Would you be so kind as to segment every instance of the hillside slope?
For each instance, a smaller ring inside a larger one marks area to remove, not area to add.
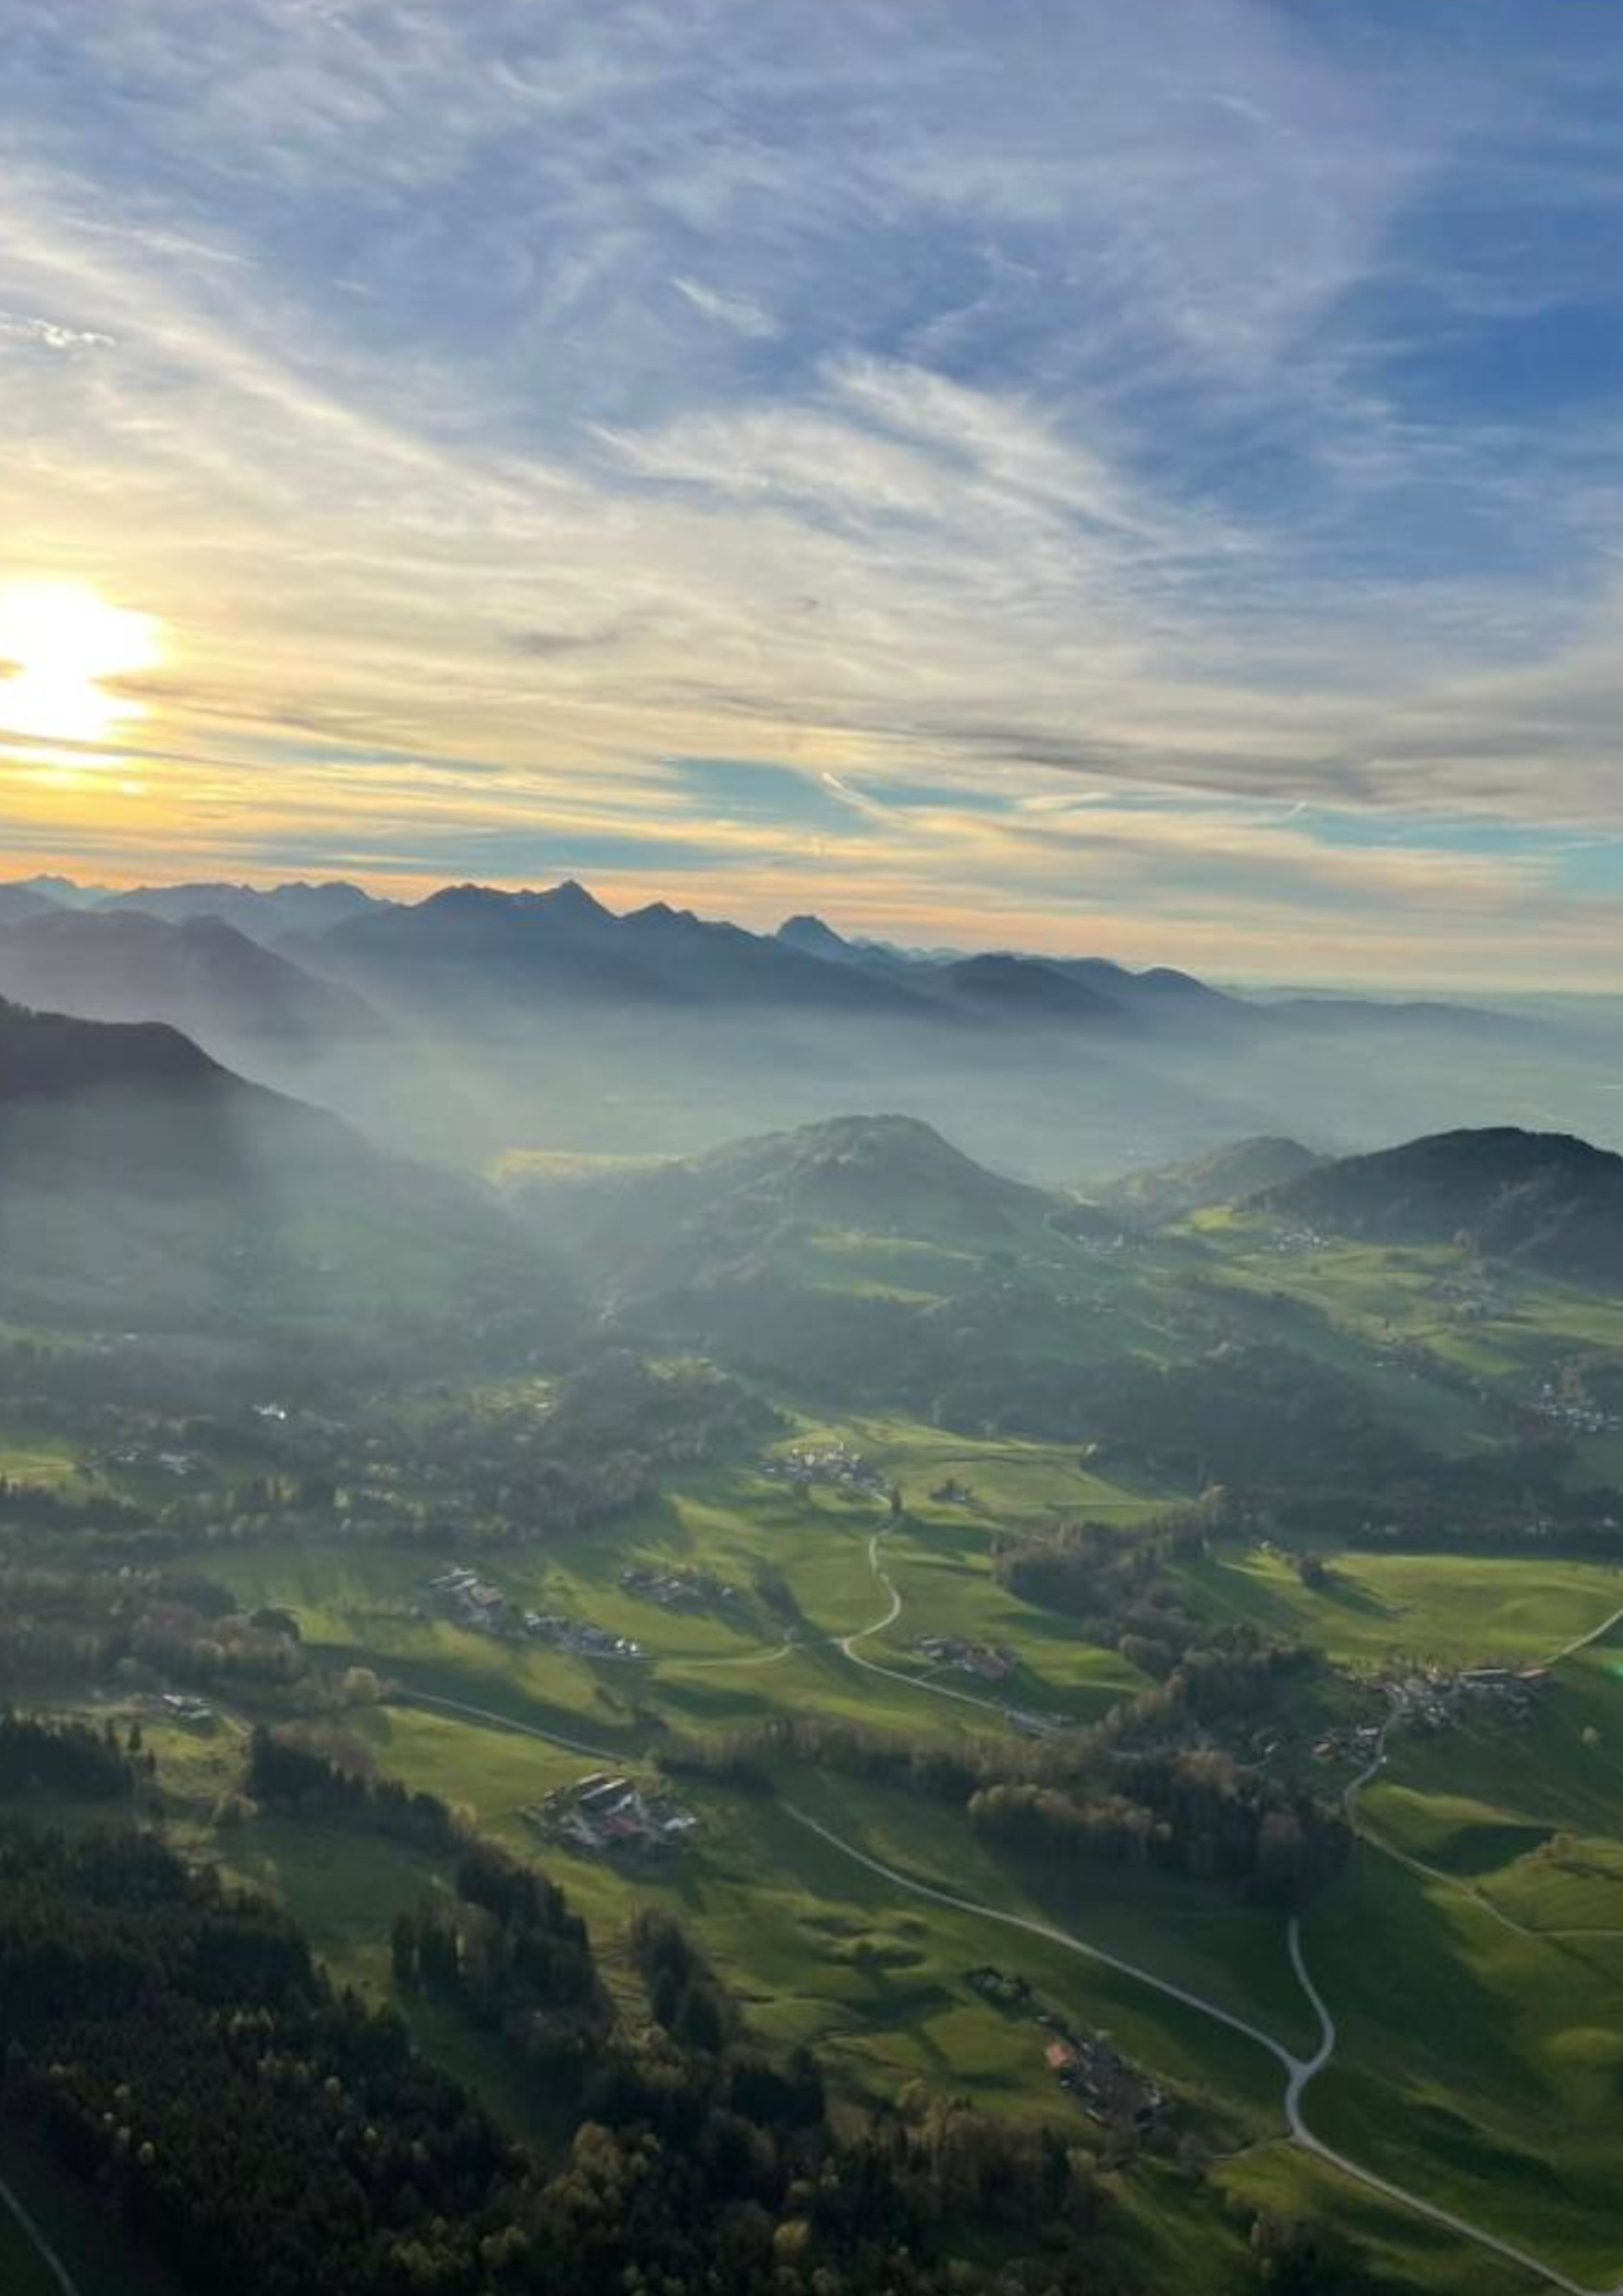
[[[514,1198],[539,1230],[601,1263],[651,1283],[702,1281],[794,1249],[814,1233],[838,1231],[954,1247],[994,1248],[1063,1213],[1062,1199],[990,1171],[959,1151],[926,1122],[901,1115],[843,1117],[733,1143],[711,1152],[647,1169],[561,1182],[521,1173],[514,1181]]]
[[[269,1043],[290,1048],[377,1036],[380,1019],[357,994],[337,983],[319,980],[215,917],[198,917],[177,924],[131,907],[99,911],[57,910],[0,930],[0,994],[32,1007],[107,1021],[162,1020],[192,1035],[230,1044]]]
[[[1623,1158],[1570,1135],[1502,1127],[1433,1135],[1392,1149],[1326,1163],[1255,1199],[1260,1207],[1349,1236],[1398,1241],[1464,1241],[1487,1256],[1526,1263],[1552,1275],[1609,1286],[1623,1284]]]
[[[1143,1222],[1154,1224],[1175,1219],[1200,1209],[1228,1205],[1296,1180],[1317,1166],[1321,1158],[1297,1141],[1282,1135],[1258,1135],[1228,1143],[1196,1158],[1123,1175],[1093,1191],[1095,1199]]]
[[[568,1317],[567,1297],[540,1252],[482,1192],[438,1172],[384,1156],[332,1116],[239,1080],[173,1029],[87,1022],[0,1004],[0,1320],[30,1328],[233,1333],[249,1337],[303,1328],[348,1343],[426,1346],[475,1337],[496,1325],[541,1342]]]

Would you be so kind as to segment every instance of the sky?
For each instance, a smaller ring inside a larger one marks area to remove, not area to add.
[[[665,896],[763,926],[794,910],[917,943],[1042,948],[1252,978],[1481,988],[1623,986],[1623,10],[1591,0],[0,0],[0,864],[126,883],[157,877],[340,875],[408,897],[447,879],[540,885],[571,874],[622,903]]]

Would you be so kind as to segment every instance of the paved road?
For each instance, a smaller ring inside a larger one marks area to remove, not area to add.
[[[1195,1993],[1051,1924],[986,1905],[898,1871],[850,1842],[795,1804],[786,1802],[779,1804],[787,1815],[855,1863],[907,1892],[1035,1936],[1111,1969],[1178,2002],[1224,2024],[1267,2050],[1289,2074],[1308,2064],[1265,2030]]]
[[[1244,2036],[1271,2055],[1287,2076],[1282,2106],[1291,2141],[1350,2179],[1570,2296],[1623,2296],[1623,2279],[1597,2288],[1360,2164],[1315,2135],[1306,2123],[1301,2102],[1309,2086],[1333,2059],[1339,2037],[1335,2020],[1308,1967],[1297,1917],[1288,1922],[1285,1944],[1295,1975],[1319,2022],[1319,2038],[1310,2055],[1298,2055],[1265,2030],[1208,1998],[1051,1924],[970,1899],[888,1866],[786,1801],[785,1813],[849,1859],[908,1893],[1042,1939],[1110,1969]],[[892,1625],[903,1609],[900,1592],[880,1560],[881,1532],[869,1539],[869,1566],[889,1598],[883,1616],[846,1636],[830,1637],[853,1663],[921,1690],[1003,1713],[1000,1706],[865,1659],[852,1647]],[[432,1707],[526,1735],[610,1764],[623,1757],[501,1713],[426,1693],[405,1692],[405,1701]],[[1370,1761],[1344,1789],[1343,1808],[1356,1829],[1359,1796],[1386,1763],[1387,1738],[1397,1718],[1392,1714],[1383,1725]],[[1547,1661],[1553,1667],[1602,1639],[1623,1621],[1621,1607],[1598,1625],[1563,1647]],[[69,2296],[79,2296],[52,2252],[40,2244]]]
[[[632,1758],[625,1748],[614,1751],[595,1747],[492,1710],[403,1687],[394,1693],[392,1702],[417,1705],[442,1711],[532,1738],[593,1759],[612,1764]]]
[[[1320,2037],[1311,2056],[1301,2057],[1259,2027],[1209,1999],[1054,1926],[970,1899],[890,1867],[831,1830],[792,1803],[782,1803],[785,1813],[853,1862],[911,1894],[1042,1939],[1106,1967],[1236,2032],[1264,2048],[1286,2072],[1284,2113],[1292,2142],[1354,2181],[1572,2296],[1623,2296],[1623,2282],[1601,2290],[1573,2277],[1527,2251],[1368,2169],[1315,2136],[1303,2120],[1300,2100],[1309,2084],[1330,2060],[1337,2042],[1336,2025],[1306,1965],[1296,1918],[1288,1925],[1287,1946],[1295,1971],[1320,2022]]]
[[[898,1682],[914,1690],[975,1707],[1008,1724],[1008,1708],[1003,1703],[940,1684],[912,1672],[889,1666],[863,1656],[854,1646],[887,1630],[901,1616],[903,1606],[901,1592],[879,1560],[883,1532],[875,1532],[870,1539],[868,1551],[871,1571],[888,1595],[888,1606],[883,1616],[848,1635],[830,1637],[849,1661],[863,1670]]]
[[[0,2177],[0,2203],[8,2209],[28,2236],[47,2270],[56,2281],[63,2296],[81,2296],[81,2290],[58,2251],[48,2239],[29,2210],[9,2184]]]

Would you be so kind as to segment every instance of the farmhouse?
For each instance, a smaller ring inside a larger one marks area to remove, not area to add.
[[[659,1795],[646,1793],[628,1777],[596,1771],[565,1788],[556,1789],[525,1815],[543,1837],[592,1855],[620,1852],[658,1855],[672,1851],[697,1824],[693,1815]]]
[[[957,1635],[929,1635],[918,1638],[914,1648],[936,1665],[973,1674],[983,1679],[1001,1680],[1013,1670],[1013,1660],[1007,1652],[991,1644],[978,1642]]]

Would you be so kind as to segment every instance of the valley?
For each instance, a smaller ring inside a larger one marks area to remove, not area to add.
[[[419,2046],[531,2144],[555,2145],[554,2107],[492,2036],[403,1985],[390,1934],[446,1897],[465,1835],[548,1872],[586,1917],[628,2014],[634,1982],[613,1941],[645,1905],[676,1915],[763,2047],[814,2050],[845,2112],[882,2111],[908,2094],[952,2096],[1034,2129],[1058,2124],[1096,2167],[1123,2265],[1224,2290],[1256,2210],[1305,2219],[1393,2287],[1605,2289],[1622,2268],[1605,2191],[1623,2123],[1623,1631],[1614,1378],[1623,1299],[1468,1242],[1338,1236],[1319,1166],[1317,1225],[1271,1199],[1157,1206],[1154,1222],[998,1180],[917,1123],[850,1119],[677,1166],[518,1163],[504,1199],[583,1319],[530,1371],[451,1353],[383,1389],[364,1353],[313,1387],[271,1329],[179,1434],[161,1357],[137,1378],[92,1337],[12,1339],[0,1392],[0,1462],[8,1502],[7,1696],[142,1747],[141,1810],[186,1857],[284,1904],[336,1977],[403,2014]],[[256,1795],[248,1750],[269,1728],[446,1816],[358,1818]],[[1162,2101],[1144,2128],[1080,2104],[1055,2080],[1053,2048],[1102,2048]],[[633,1814],[606,1830],[585,1814],[597,1779]],[[69,1578],[45,1584],[29,1563],[47,1525]],[[977,1970],[1019,1980],[1014,2001],[990,1997]]]

